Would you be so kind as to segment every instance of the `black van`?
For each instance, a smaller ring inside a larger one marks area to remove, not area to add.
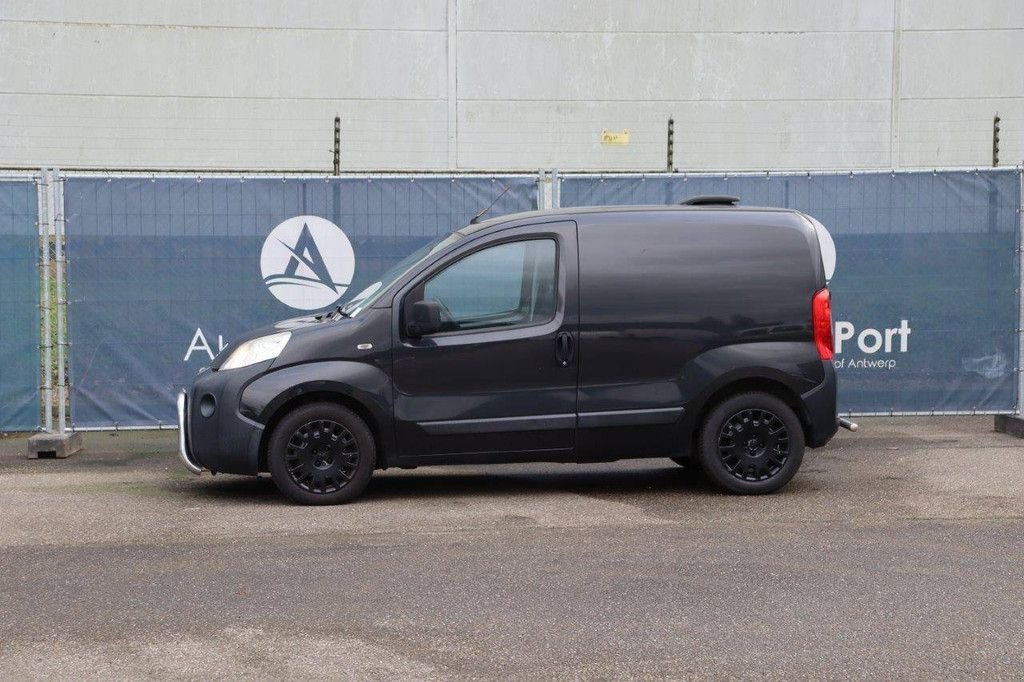
[[[830,304],[816,221],[793,210],[733,206],[733,198],[701,198],[680,206],[589,208],[522,213],[471,224],[414,253],[349,302],[331,313],[289,320],[252,333],[226,348],[178,399],[180,457],[189,470],[253,475],[269,471],[279,490],[297,503],[324,504],[348,501],[364,491],[374,469],[439,464],[541,461],[587,462],[665,456],[687,466],[694,461],[718,486],[735,493],[770,493],[784,486],[797,472],[806,446],[823,447],[838,429]]]

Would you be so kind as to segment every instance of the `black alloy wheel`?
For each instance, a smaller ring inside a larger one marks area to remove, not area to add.
[[[777,491],[787,484],[797,472],[802,462],[805,443],[803,427],[792,408],[776,395],[760,392],[750,392],[731,396],[714,405],[702,423],[696,458],[701,468],[711,481],[727,491],[742,494],[763,494]]]
[[[769,479],[781,470],[789,456],[789,433],[784,422],[771,411],[760,409],[745,409],[733,415],[721,427],[718,438],[718,455],[728,472],[740,480],[756,482]]]
[[[358,496],[367,486],[375,467],[376,445],[372,433],[364,420],[347,408],[335,403],[319,402],[301,406],[285,415],[274,427],[267,447],[267,462],[273,479],[280,492],[295,502],[314,505],[335,504],[348,501]]]
[[[359,449],[355,438],[349,430],[335,421],[323,419],[309,422],[300,426],[293,432],[285,451],[285,461],[291,480],[302,489],[312,493],[329,493],[337,491],[352,480],[358,465]]]

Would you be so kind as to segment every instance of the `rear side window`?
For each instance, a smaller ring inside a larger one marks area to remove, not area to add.
[[[489,328],[544,323],[553,318],[555,312],[556,244],[552,239],[537,239],[502,244],[484,249],[459,260],[426,282],[422,298],[437,300],[449,314],[444,331],[475,330]]]

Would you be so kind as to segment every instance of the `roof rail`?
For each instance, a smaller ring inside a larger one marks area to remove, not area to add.
[[[724,195],[704,195],[693,197],[681,202],[680,205],[693,206],[731,206],[735,205],[740,201],[739,197]]]

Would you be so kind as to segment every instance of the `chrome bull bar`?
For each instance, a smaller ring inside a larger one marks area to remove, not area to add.
[[[195,474],[200,474],[205,470],[202,466],[195,462],[189,450],[188,435],[188,422],[187,395],[185,391],[180,391],[177,397],[178,439],[178,454],[181,461],[187,470]]]

